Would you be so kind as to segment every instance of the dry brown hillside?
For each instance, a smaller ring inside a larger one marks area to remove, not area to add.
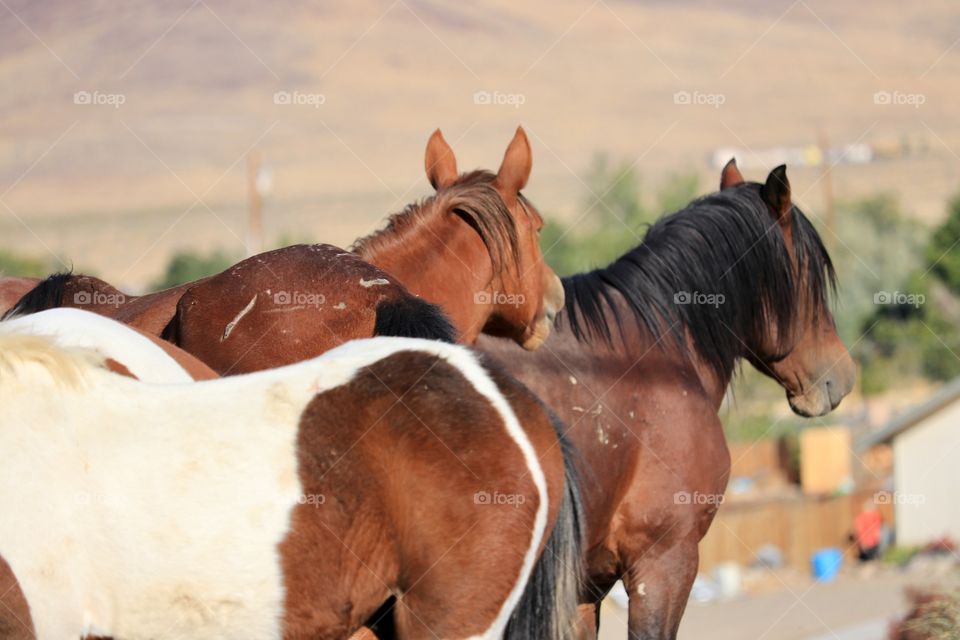
[[[715,147],[748,148],[747,174],[760,178],[768,147],[809,145],[825,134],[833,145],[865,141],[887,156],[872,164],[837,166],[832,180],[838,198],[892,189],[908,211],[932,220],[940,213],[945,197],[959,186],[960,123],[955,116],[960,98],[960,4],[945,2],[903,4],[895,1],[743,0],[737,2],[501,1],[469,3],[416,0],[331,2],[3,0],[0,9],[0,247],[42,257],[51,253],[125,285],[139,285],[161,269],[170,251],[177,246],[223,246],[239,251],[244,237],[245,153],[255,147],[272,167],[275,185],[266,207],[268,236],[347,243],[403,204],[428,192],[422,173],[422,148],[431,130],[442,127],[464,167],[495,167],[515,125],[524,124],[534,144],[535,169],[528,193],[547,215],[575,217],[584,189],[579,176],[597,150],[633,158],[649,184],[674,171],[696,170],[711,187],[716,175],[708,160]],[[791,171],[800,200],[816,213],[822,199],[818,168]],[[923,96],[923,104],[874,104],[877,91]],[[722,97],[722,104],[675,104],[676,92]],[[75,104],[74,95],[84,91],[101,104]],[[477,91],[486,92],[496,104],[476,104]],[[275,93],[286,92],[292,104],[277,104]]]

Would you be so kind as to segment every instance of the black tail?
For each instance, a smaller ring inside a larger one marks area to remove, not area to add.
[[[374,335],[431,339],[451,343],[457,342],[458,332],[439,306],[430,303],[411,295],[411,296],[382,301],[377,305]]]
[[[16,316],[28,314],[62,306],[62,300],[66,281],[73,276],[71,271],[55,273],[49,276],[21,297],[0,319],[4,320]]]
[[[583,543],[583,516],[579,477],[573,462],[576,452],[573,446],[563,435],[565,427],[552,413],[548,411],[562,445],[565,469],[565,491],[554,527],[530,578],[521,600],[512,615],[504,635],[505,639],[528,640],[532,639],[567,640],[577,637],[577,627],[579,623],[578,604],[583,575],[582,547]]]

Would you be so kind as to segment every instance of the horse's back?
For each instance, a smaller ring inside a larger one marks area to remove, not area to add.
[[[408,612],[438,601],[451,611],[482,611],[475,628],[459,616],[454,627],[438,621],[432,628],[440,637],[479,635],[502,627],[521,594],[543,544],[550,509],[543,469],[513,407],[533,413],[534,398],[506,398],[502,387],[464,350],[444,352],[448,345],[420,342],[424,348],[402,349],[357,371],[346,384],[314,397],[304,414],[300,445],[301,477],[307,496],[325,496],[320,508],[309,502],[298,506],[285,548],[291,550],[291,591],[298,598],[290,603],[290,620],[309,619],[306,612],[317,599],[329,602],[328,610],[339,611],[345,602],[379,604],[390,595],[380,577],[395,577],[407,607],[396,607],[396,614],[415,629],[418,623]],[[326,566],[341,544],[360,551],[346,559],[341,571],[358,579],[345,581],[303,570],[303,566]],[[346,631],[373,612],[359,607],[336,621]],[[328,354],[334,361],[366,342],[391,343],[391,338],[350,344]],[[391,540],[392,553],[371,553],[381,535]],[[352,495],[338,492],[335,487],[360,486],[376,487]],[[304,550],[317,559],[305,565],[292,549]],[[471,581],[460,580],[464,567],[470,567]],[[545,426],[550,421],[538,405]]]
[[[349,252],[331,245],[294,245],[248,258],[223,272],[189,288],[178,301],[176,314],[165,336],[182,348],[198,357],[222,375],[250,372],[289,364],[317,356],[349,340],[375,336],[378,303],[412,295],[390,275]]]
[[[183,362],[190,365],[195,375],[191,375],[172,353],[155,339],[121,323],[101,315],[73,308],[51,309],[13,318],[1,324],[3,330],[50,336],[60,346],[66,348],[86,348],[94,350],[105,357],[121,364],[134,376],[146,382],[165,383],[189,382],[197,378],[209,377],[204,367],[186,354],[182,357]]]
[[[60,638],[91,633],[115,637],[267,638],[357,627],[395,591],[422,616],[450,614],[436,624],[444,636],[484,632],[504,625],[544,539],[547,505],[542,472],[508,402],[470,354],[455,346],[426,341],[379,339],[349,344],[323,357],[281,369],[190,385],[148,385],[91,367],[83,385],[0,384],[0,451],[8,452],[0,466],[0,504],[20,517],[0,520],[0,555],[8,560],[27,598],[39,638]],[[458,613],[468,609],[481,612],[467,624]],[[471,567],[472,581],[461,580],[464,566]]]
[[[247,386],[147,385],[102,371],[90,371],[85,385],[37,389],[31,398],[28,389],[0,390],[8,410],[0,420],[0,449],[19,453],[4,457],[0,502],[19,515],[0,521],[0,555],[8,560],[29,602],[38,638],[78,637],[86,633],[120,637],[278,637],[283,603],[283,581],[278,546],[288,531],[290,513],[300,496],[295,445],[298,422],[297,408],[278,401],[266,391]]]

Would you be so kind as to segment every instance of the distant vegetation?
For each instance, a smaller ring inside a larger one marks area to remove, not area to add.
[[[193,251],[178,251],[171,258],[162,276],[151,285],[151,290],[160,290],[218,273],[226,269],[237,261],[237,257],[220,250],[204,253]]]
[[[49,274],[52,270],[51,265],[44,261],[39,259],[22,256],[6,250],[0,250],[0,276],[43,277]]]
[[[548,262],[559,275],[567,275],[604,266],[638,244],[645,231],[645,226],[657,219],[662,213],[677,210],[699,195],[698,177],[692,173],[675,174],[652,198],[646,198],[641,179],[632,162],[627,160],[614,161],[604,154],[594,158],[584,180],[586,187],[577,218],[568,224],[551,219],[547,222],[541,235],[541,244]]]
[[[960,374],[960,245],[960,195],[949,202],[946,220],[918,245],[907,245],[896,234],[903,229],[895,227],[887,232],[893,236],[880,262],[891,272],[881,295],[886,299],[877,301],[872,310],[860,318],[860,333],[865,337],[855,351],[862,366],[862,385],[865,393],[880,392],[906,379],[925,378],[937,381],[946,381]]]

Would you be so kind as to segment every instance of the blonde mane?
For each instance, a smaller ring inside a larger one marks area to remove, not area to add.
[[[9,331],[4,332],[0,327],[0,384],[4,379],[18,378],[24,375],[24,369],[29,365],[36,365],[46,370],[54,382],[74,387],[82,386],[90,369],[105,366],[103,357],[90,349],[66,349],[58,345],[53,337],[27,334]]]

